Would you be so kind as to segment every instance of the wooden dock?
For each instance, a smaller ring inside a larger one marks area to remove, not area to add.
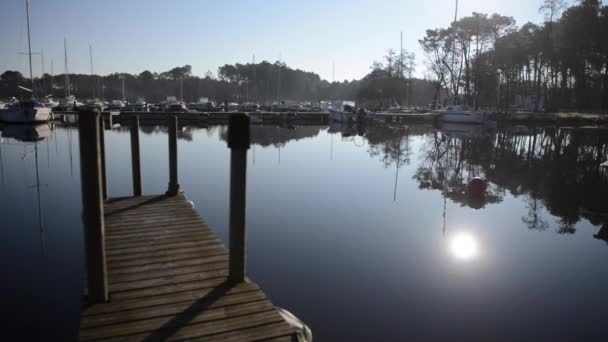
[[[231,285],[228,281],[228,254],[221,242],[211,231],[192,207],[184,195],[174,196],[147,196],[111,199],[104,205],[105,211],[106,246],[108,285],[110,301],[85,307],[82,313],[80,339],[84,341],[99,340],[159,341],[164,340],[197,339],[208,341],[254,341],[265,339],[276,341],[290,341],[295,330],[289,326],[257,285],[249,281]]]
[[[133,197],[108,199],[104,131],[104,123],[99,112],[83,111],[78,117],[87,278],[79,332],[80,341],[145,341],[190,340],[219,341],[295,341],[301,336],[297,328],[288,323],[256,284],[245,275],[246,179],[247,151],[250,145],[249,117],[243,115],[230,118],[228,145],[231,155],[230,192],[230,250],[226,249],[194,209],[193,205],[180,190],[178,172],[177,117],[168,119],[169,175],[168,191],[163,195],[143,196],[139,136],[139,120],[135,117],[131,129],[131,141],[133,188]]]

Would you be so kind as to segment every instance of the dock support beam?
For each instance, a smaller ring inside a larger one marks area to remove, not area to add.
[[[107,272],[106,265],[104,231],[104,218],[102,194],[101,158],[100,143],[100,116],[98,111],[86,110],[80,112],[78,121],[80,154],[84,233],[85,237],[88,297],[89,303],[104,302],[108,300]]]
[[[106,166],[105,145],[105,123],[102,115],[99,120],[99,138],[100,150],[101,166],[102,198],[104,201],[108,199],[107,174]]]
[[[132,121],[130,126],[131,146],[132,170],[133,192],[133,196],[141,196],[143,192],[142,191],[142,185],[141,166],[140,155],[139,132],[139,117],[135,116]]]
[[[168,129],[168,143],[169,165],[169,183],[168,188],[167,195],[172,196],[176,196],[180,190],[180,186],[178,182],[178,159],[177,136],[178,123],[176,115],[169,118]]]
[[[246,229],[246,186],[247,164],[247,151],[250,145],[250,118],[244,114],[232,114],[229,119],[228,146],[231,150],[230,188],[229,249],[229,281],[233,283],[240,283],[245,281],[245,255],[246,241],[245,237]]]

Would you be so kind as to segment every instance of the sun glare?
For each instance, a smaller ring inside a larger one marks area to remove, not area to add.
[[[468,233],[459,233],[451,238],[449,245],[450,253],[457,259],[467,261],[472,260],[476,258],[478,254],[478,245],[477,241],[475,237]]]

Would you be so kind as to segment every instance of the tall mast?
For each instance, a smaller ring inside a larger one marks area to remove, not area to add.
[[[256,71],[255,58],[255,54],[253,54],[253,84],[256,90],[254,97],[253,95],[254,101],[258,102],[257,101],[257,80]],[[252,94],[253,92],[253,87],[252,89]]]
[[[336,82],[335,81],[335,63],[336,62],[332,61],[332,83]]]
[[[30,30],[29,9],[29,0],[26,0],[26,10],[27,24],[28,44],[29,69],[31,82],[32,83],[31,88],[32,86],[32,98],[34,95],[34,81],[32,69],[32,56],[31,47]]]
[[[121,77],[122,81],[122,100],[124,103],[125,99],[125,92],[124,77],[124,73]]]
[[[54,76],[53,65],[53,61],[51,58],[51,94],[53,94],[54,88]]]
[[[280,101],[280,96],[281,78],[280,76],[281,72],[281,61],[282,57],[280,52],[279,54],[278,76],[277,94],[277,101]]]
[[[67,48],[67,43],[65,37],[64,39],[64,48],[65,68],[65,86],[66,98],[70,96],[70,91],[69,76],[68,67]]]
[[[41,50],[42,69],[42,89],[42,96],[45,96],[44,93],[46,91],[45,82],[46,84],[44,76],[45,74],[45,63],[44,54],[44,50]]]
[[[402,71],[403,63],[403,33],[401,30],[400,35],[400,58],[399,71],[399,75],[401,79],[403,75],[403,69]]]
[[[95,98],[95,87],[93,66],[92,45],[89,45],[90,55],[90,63],[91,73],[92,91],[92,98]]]
[[[403,57],[403,33],[401,30],[400,35],[400,53],[399,72],[399,79],[402,79],[403,77],[403,68],[404,64]],[[403,105],[403,96],[402,98],[403,94],[402,92],[401,97],[400,105]]]

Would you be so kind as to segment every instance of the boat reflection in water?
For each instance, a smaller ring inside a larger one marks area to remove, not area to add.
[[[0,128],[2,132],[2,137],[7,138],[11,138],[23,142],[37,142],[41,141],[50,136],[51,132],[51,125],[44,123],[43,124],[33,125],[7,125]]]
[[[0,127],[2,132],[1,136],[4,138],[13,139],[20,142],[27,143],[34,143],[34,147],[32,151],[26,151],[22,157],[22,159],[26,159],[31,156],[33,151],[35,163],[35,167],[36,183],[31,186],[31,188],[36,188],[37,198],[37,210],[38,225],[40,237],[40,244],[41,252],[45,255],[44,240],[44,235],[43,220],[41,200],[41,189],[38,152],[38,143],[44,140],[50,136],[52,128],[50,124],[46,123],[33,125],[29,124],[21,125],[7,125]]]

